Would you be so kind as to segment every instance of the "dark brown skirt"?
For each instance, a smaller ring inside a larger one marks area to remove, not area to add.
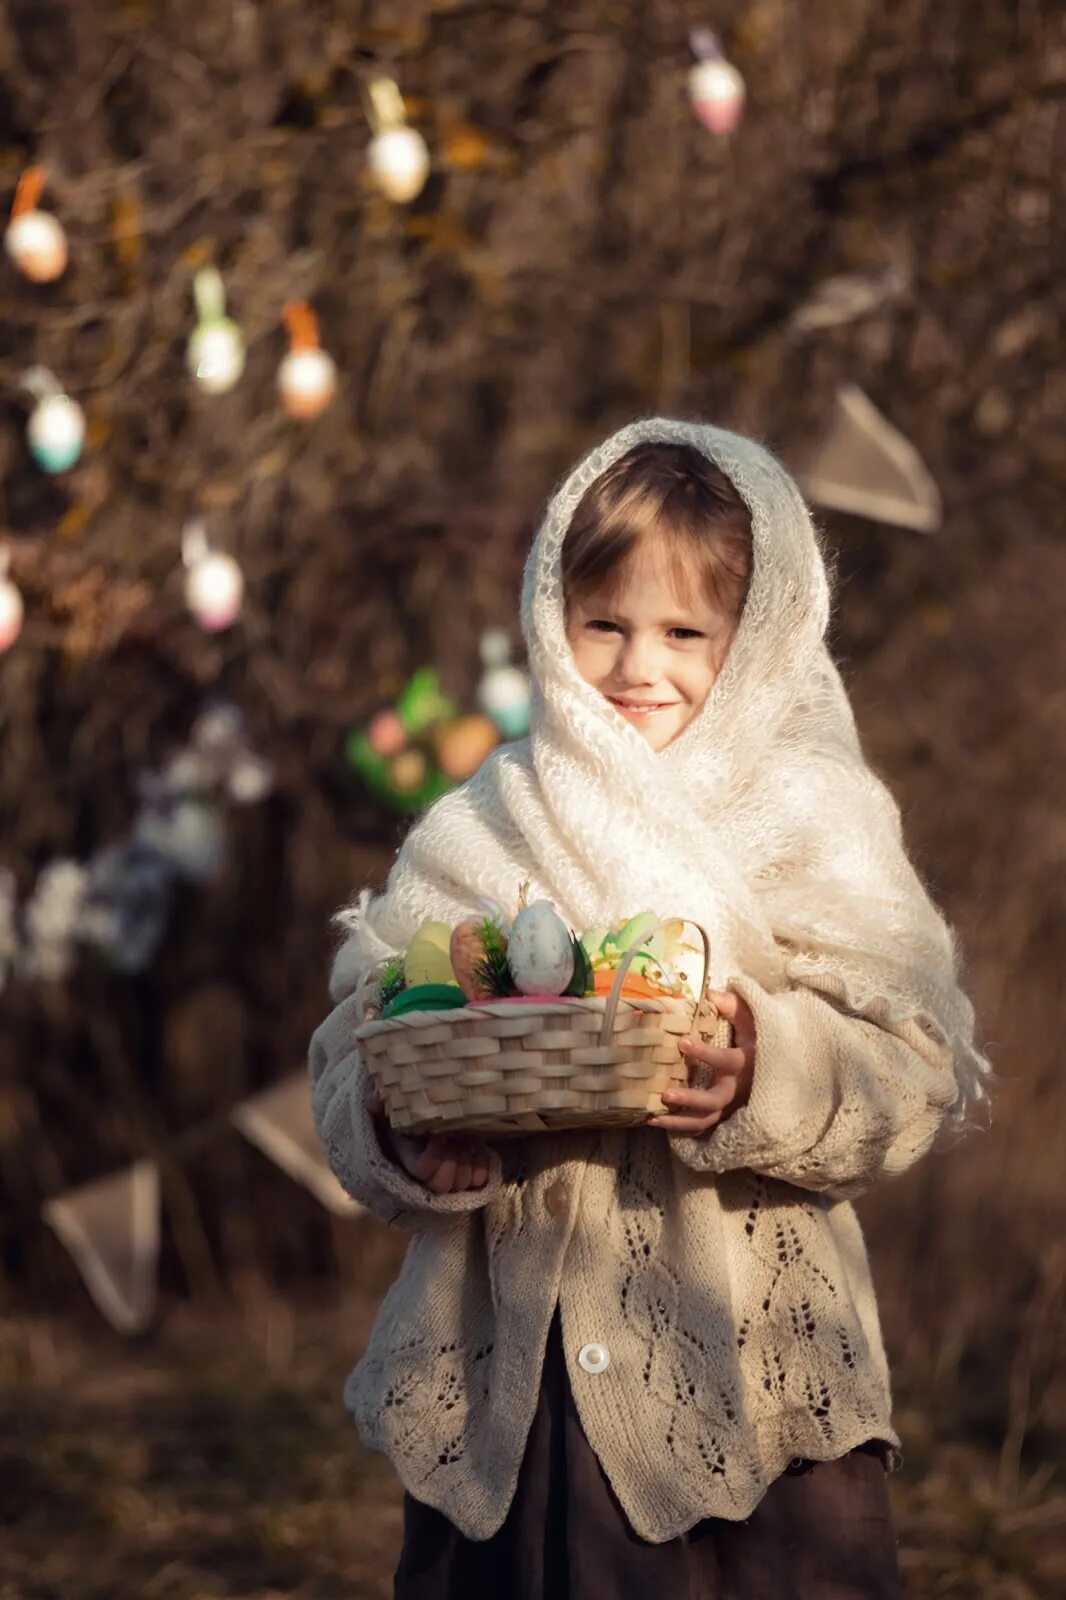
[[[707,1518],[683,1536],[661,1544],[649,1544],[634,1533],[581,1428],[568,1379],[557,1311],[549,1335],[540,1394],[512,1506],[500,1531],[486,1542],[469,1541],[439,1512],[405,1495],[404,1542],[395,1581],[394,1600],[593,1600],[628,1600],[647,1594],[657,1600],[900,1600],[901,1586],[882,1444],[872,1440],[833,1462],[796,1462],[772,1483],[746,1522]]]

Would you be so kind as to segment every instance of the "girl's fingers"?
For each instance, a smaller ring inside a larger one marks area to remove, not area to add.
[[[457,1162],[455,1156],[445,1156],[439,1162],[434,1173],[426,1180],[427,1186],[436,1193],[441,1194],[451,1193],[455,1186],[455,1180],[457,1168]]]
[[[738,1074],[743,1069],[746,1060],[745,1051],[738,1047],[725,1048],[706,1045],[697,1040],[683,1039],[680,1043],[680,1049],[686,1059],[714,1067],[716,1071]]]
[[[701,1136],[717,1125],[720,1118],[719,1112],[708,1116],[665,1115],[650,1119],[648,1125],[672,1133],[684,1135]]]
[[[734,1098],[734,1087],[732,1083],[712,1088],[677,1088],[664,1090],[661,1097],[669,1109],[701,1115],[721,1112]]]
[[[484,1186],[488,1179],[489,1171],[489,1161],[487,1148],[482,1142],[474,1140],[471,1149],[471,1187],[480,1188]]]

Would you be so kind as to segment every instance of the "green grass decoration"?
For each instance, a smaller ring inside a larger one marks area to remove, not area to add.
[[[478,935],[484,953],[477,963],[475,969],[475,976],[479,984],[490,991],[493,998],[502,998],[514,995],[518,992],[507,959],[507,939],[499,925],[492,917],[486,917],[479,926]]]
[[[403,954],[398,954],[388,958],[384,964],[379,982],[379,1006],[382,1010],[406,988],[406,981]]]
[[[588,954],[580,939],[571,931],[574,962],[574,972],[569,984],[563,991],[564,996],[582,997],[594,990],[594,974]]]

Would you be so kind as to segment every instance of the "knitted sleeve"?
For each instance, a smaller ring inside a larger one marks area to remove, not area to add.
[[[435,1227],[443,1221],[487,1205],[503,1188],[498,1153],[489,1151],[490,1175],[483,1188],[448,1194],[437,1194],[411,1177],[383,1151],[368,1104],[370,1078],[353,1042],[357,1021],[354,996],[347,997],[330,1014],[311,1038],[309,1064],[314,1122],[330,1166],[344,1190],[383,1220],[417,1232]]]
[[[752,1008],[757,1040],[751,1099],[704,1138],[669,1135],[675,1155],[695,1171],[714,1174],[743,1167],[839,1199],[852,1199],[880,1179],[901,1173],[929,1149],[943,1116],[958,1094],[951,1052],[916,1018],[888,1023],[842,1011],[822,992],[805,987],[772,994],[746,976],[730,983]]]

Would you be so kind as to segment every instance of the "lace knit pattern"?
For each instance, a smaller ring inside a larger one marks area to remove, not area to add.
[[[926,1150],[956,1092],[949,1052],[914,1026],[895,1031],[871,1025],[802,990],[773,995],[744,980],[759,1035],[758,1094],[706,1140],[670,1138],[655,1130],[547,1135],[499,1143],[485,1189],[437,1197],[385,1158],[366,1105],[367,1077],[352,1041],[357,1022],[353,997],[341,1002],[311,1041],[312,1106],[329,1162],[344,1187],[378,1215],[414,1233],[401,1275],[385,1299],[367,1351],[347,1382],[345,1396],[366,1446],[386,1453],[409,1491],[444,1512],[469,1538],[488,1538],[500,1525],[510,1504],[534,1408],[550,1318],[559,1301],[568,1370],[585,1432],[636,1531],[653,1542],[672,1538],[704,1517],[744,1518],[791,1458],[832,1459],[871,1436],[899,1445],[892,1426],[889,1377],[861,1232],[848,1198],[908,1165]],[[604,1343],[612,1355],[606,1371],[590,1375],[575,1358],[589,1340]]]

